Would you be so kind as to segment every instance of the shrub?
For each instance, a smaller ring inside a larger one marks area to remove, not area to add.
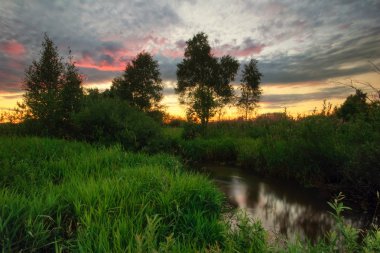
[[[130,107],[128,103],[117,99],[106,98],[100,99],[88,99],[82,109],[73,116],[74,128],[74,137],[81,140],[109,145],[115,143],[119,143],[125,148],[131,150],[137,150],[154,148],[158,144],[161,137],[161,130],[158,124],[151,118],[142,112],[136,109]]]

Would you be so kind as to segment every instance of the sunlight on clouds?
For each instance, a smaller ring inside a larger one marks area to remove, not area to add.
[[[23,93],[19,92],[17,93],[0,93],[0,113],[5,111],[9,111],[14,109],[17,105],[17,102],[21,102]]]

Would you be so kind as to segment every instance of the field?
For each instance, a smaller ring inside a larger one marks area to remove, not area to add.
[[[184,172],[176,159],[169,155],[159,155],[149,156],[142,154],[123,153],[118,147],[106,148],[94,148],[87,144],[57,140],[33,138],[1,138],[0,157],[0,176],[1,180],[0,201],[0,245],[3,252],[28,251],[39,251],[118,252],[149,252],[156,251],[192,252],[209,248],[227,247],[226,242],[228,231],[227,223],[221,221],[223,196],[205,177]],[[258,239],[265,237],[261,230],[257,235]]]
[[[325,252],[335,252],[335,247],[346,249],[365,249],[372,252],[380,247],[380,232],[376,230],[368,233],[361,245],[357,243],[358,230],[346,227],[339,220],[341,214],[337,212],[337,224],[339,228],[332,236],[312,245],[310,243],[290,242],[285,245],[270,244],[266,233],[257,221],[252,221],[240,214],[234,218],[235,226],[229,225],[229,219],[223,218],[230,212],[225,208],[223,197],[213,184],[205,177],[184,171],[180,163],[174,157],[164,154],[150,156],[137,153],[126,153],[118,147],[96,148],[83,143],[32,137],[1,137],[0,156],[0,203],[0,244],[2,252],[27,251],[32,252],[202,252],[299,252],[325,250]],[[339,237],[342,231],[351,237]],[[336,210],[342,207],[337,205]]]

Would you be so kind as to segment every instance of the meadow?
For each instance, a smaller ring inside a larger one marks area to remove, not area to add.
[[[342,212],[346,208],[341,202],[341,198],[331,203],[336,219],[337,225],[331,233],[314,244],[299,241],[275,243],[262,228],[259,221],[252,221],[242,214],[235,214],[226,207],[224,198],[213,183],[203,176],[187,172],[176,158],[167,154],[151,155],[125,152],[118,146],[105,147],[101,146],[95,147],[81,142],[32,137],[1,137],[0,156],[0,244],[1,252],[17,252],[21,251],[36,252],[323,252],[375,252],[380,249],[380,231],[376,228],[367,232],[362,240],[358,240],[360,231],[345,225],[342,219]]]
[[[236,243],[229,246],[226,242],[230,232],[226,222],[221,220],[223,196],[205,177],[185,172],[180,164],[174,157],[164,154],[149,156],[145,154],[124,153],[120,147],[96,148],[83,143],[37,138],[2,137],[0,149],[0,203],[0,247],[2,252],[26,251],[31,252],[150,252],[191,252],[225,248],[243,250],[242,246]],[[265,245],[263,230],[253,234],[261,243],[253,245],[251,241],[245,240],[245,243],[258,250],[263,249]]]

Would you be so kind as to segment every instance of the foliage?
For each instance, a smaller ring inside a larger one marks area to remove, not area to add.
[[[185,172],[178,161],[172,157],[164,154],[151,156],[124,152],[118,146],[108,148],[100,147],[96,148],[83,143],[37,138],[1,138],[0,154],[0,249],[5,252],[29,251],[34,252],[97,252],[101,251],[112,252],[378,252],[380,248],[380,230],[375,227],[365,233],[362,240],[357,240],[360,231],[345,224],[341,213],[348,209],[342,202],[342,195],[328,205],[333,207],[336,226],[328,235],[315,243],[305,242],[300,240],[286,241],[280,244],[269,240],[259,221],[253,220],[243,213],[230,213],[223,215],[223,197],[214,184],[203,176]]]
[[[108,145],[112,144],[119,143],[126,149],[133,150],[147,150],[156,149],[161,137],[161,130],[158,124],[151,118],[146,115],[142,112],[132,107],[125,101],[109,98],[94,98],[87,98],[82,110],[73,116],[75,130],[74,137],[78,139],[94,143],[100,143]]]
[[[24,105],[28,111],[28,116],[34,119],[38,119],[45,127],[48,134],[56,134],[60,129],[68,124],[70,119],[71,113],[78,111],[80,107],[80,103],[83,93],[81,85],[82,83],[82,77],[80,76],[70,55],[69,60],[65,65],[59,55],[58,50],[51,39],[46,34],[42,43],[42,49],[40,53],[40,57],[38,61],[34,60],[25,73],[24,88],[26,92],[24,96]]]
[[[159,103],[162,98],[162,90],[163,88],[161,82],[159,66],[157,61],[153,59],[152,55],[146,52],[140,52],[131,62],[127,64],[126,68],[122,76],[114,79],[112,84],[111,91],[119,98],[127,101],[132,105],[144,111],[148,111],[160,108]]]
[[[376,190],[380,189],[380,173],[379,168],[380,146],[380,107],[371,104],[365,117],[356,116],[354,120],[343,122],[335,116],[323,113],[296,119],[292,119],[288,117],[267,118],[263,117],[253,121],[216,122],[209,125],[207,129],[199,130],[197,125],[184,126],[183,139],[179,141],[181,153],[186,160],[196,162],[226,162],[235,163],[246,169],[265,175],[295,180],[307,186],[315,186],[333,192],[337,190],[343,191],[350,196],[350,199],[360,203],[364,207],[372,209],[376,198]]]
[[[182,247],[188,252],[194,252],[208,246],[223,242],[225,226],[220,222],[222,195],[206,178],[182,171],[179,162],[169,155],[148,156],[141,154],[124,153],[119,147],[105,148],[94,148],[87,144],[55,140],[32,138],[1,138],[0,157],[0,238],[1,250],[7,252],[30,251],[64,251],[97,252],[101,251],[114,252],[150,252],[167,248],[174,251],[182,251]]]
[[[249,253],[262,252],[268,252],[268,246],[266,238],[267,232],[263,228],[260,222],[251,218],[243,211],[238,211],[231,220],[230,226],[234,229],[228,234],[229,240],[228,242],[234,242],[229,245],[231,248],[228,250],[235,252],[245,252]],[[234,219],[237,224],[231,224]]]
[[[347,121],[351,119],[355,116],[359,114],[365,114],[369,111],[368,110],[369,105],[366,103],[367,95],[368,94],[363,93],[360,89],[356,89],[356,91],[355,95],[350,95],[340,107],[338,108],[336,113],[338,117],[342,118],[343,120]]]
[[[260,98],[262,91],[259,86],[261,81],[262,74],[259,71],[257,67],[257,60],[251,59],[248,64],[244,65],[240,87],[241,92],[240,96],[237,101],[236,105],[241,108],[242,108],[245,114],[245,120],[248,120],[248,116],[250,112],[251,112],[256,108]]]
[[[328,202],[328,204],[332,209],[331,215],[335,218],[335,228],[330,231],[326,236],[315,243],[297,241],[293,242],[289,242],[281,247],[276,245],[272,251],[275,252],[293,252],[297,253],[310,252],[329,252],[333,253],[340,252],[346,252],[350,253],[359,252],[363,252],[370,253],[379,252],[380,248],[380,232],[379,228],[375,226],[364,233],[362,230],[355,228],[345,222],[343,218],[343,211],[351,209],[343,204],[344,195],[340,193],[334,200],[333,202]],[[362,239],[359,239],[360,233],[362,233]]]
[[[182,156],[193,162],[203,162],[212,161],[225,162],[230,163],[236,161],[237,151],[235,143],[233,139],[226,138],[222,139],[214,139],[206,140],[198,138],[190,141],[180,141],[180,147]]]
[[[198,33],[191,39],[186,42],[186,47],[183,61],[177,65],[177,81],[176,93],[181,94],[180,102],[188,106],[187,114],[189,119],[196,120],[200,120],[202,126],[206,126],[210,118],[215,115],[217,108],[222,107],[231,101],[233,94],[233,89],[230,83],[234,79],[239,66],[238,61],[228,55],[220,58],[214,57],[211,52],[211,48],[208,41],[207,35],[203,33]]]

